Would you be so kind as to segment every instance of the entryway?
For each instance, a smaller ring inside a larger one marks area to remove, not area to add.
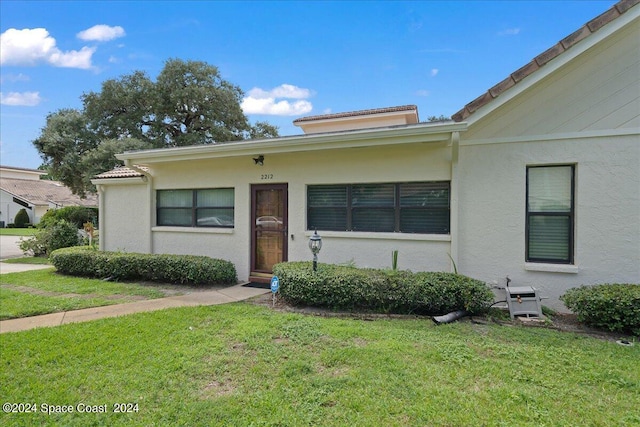
[[[272,267],[277,263],[287,261],[288,205],[288,184],[273,184],[259,185],[251,185],[251,266],[250,281],[255,282],[269,282],[272,275]]]

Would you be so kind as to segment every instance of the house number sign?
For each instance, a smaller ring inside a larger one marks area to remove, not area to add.
[[[272,180],[274,178],[274,174],[261,174],[260,177],[261,180]]]
[[[276,298],[276,293],[278,292],[279,288],[279,280],[277,276],[273,276],[270,283],[270,287],[272,292],[272,306],[276,307],[275,306]]]

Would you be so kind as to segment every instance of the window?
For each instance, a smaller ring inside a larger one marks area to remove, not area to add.
[[[391,232],[437,234],[448,234],[450,227],[449,196],[449,182],[416,182],[410,183],[318,185],[309,186],[307,190],[307,219],[308,229],[344,231]]]
[[[157,226],[209,227],[221,227],[232,228],[234,224],[234,188],[218,189],[180,190],[157,190]]]
[[[526,225],[526,262],[541,262],[573,264],[574,204],[574,166],[570,165],[563,166],[536,166],[527,168]]]

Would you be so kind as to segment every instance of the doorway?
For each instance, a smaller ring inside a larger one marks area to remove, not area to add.
[[[287,260],[288,206],[288,184],[267,184],[265,185],[251,185],[251,271],[250,275],[252,281],[259,281],[259,279],[271,279],[273,265]]]

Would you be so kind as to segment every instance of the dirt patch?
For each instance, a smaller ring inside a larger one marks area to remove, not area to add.
[[[623,339],[634,342],[634,337],[623,333],[594,328],[580,323],[575,314],[565,313],[557,313],[550,317],[546,317],[538,321],[519,319],[510,320],[506,314],[507,320],[497,320],[491,317],[481,316],[465,317],[458,321],[469,322],[479,325],[494,323],[505,325],[529,327],[541,327],[569,333],[574,333],[612,342]],[[255,304],[268,307],[281,312],[291,312],[324,317],[341,317],[362,320],[370,320],[396,318],[401,319],[420,319],[431,320],[431,316],[406,315],[345,311],[339,311],[315,307],[296,306],[290,305],[278,298],[273,305],[272,294],[264,294],[249,301]]]

